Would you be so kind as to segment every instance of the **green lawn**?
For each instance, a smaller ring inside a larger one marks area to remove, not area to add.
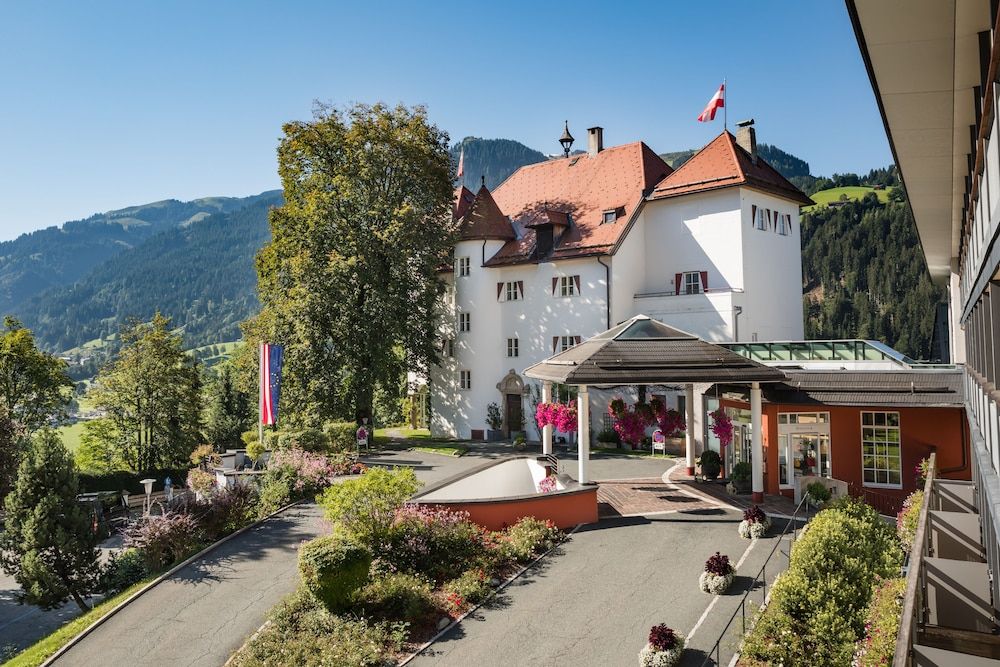
[[[398,426],[398,427],[376,428],[374,434],[375,438],[416,439],[427,439],[431,437],[428,429],[415,429],[405,426]]]
[[[456,457],[464,455],[468,450],[466,446],[456,443],[433,443],[429,442],[425,444],[420,444],[409,448],[414,451],[426,452]]]
[[[54,632],[26,649],[4,664],[4,667],[34,667],[41,664],[83,630],[110,612],[115,606],[151,581],[152,577],[130,587],[121,593],[100,603],[88,612],[71,621]]]
[[[652,455],[652,452],[647,448],[637,450],[633,450],[625,447],[621,448],[609,447],[591,447],[591,453],[598,453],[623,456],[648,457]],[[659,453],[658,456],[663,457],[663,453]]]
[[[74,424],[62,426],[58,430],[64,444],[71,452],[75,453],[79,447],[80,443],[80,437],[82,433],[85,422],[81,421]]]
[[[872,192],[877,196],[880,202],[884,203],[888,201],[888,197],[893,187],[888,187],[882,190],[874,190],[874,188],[865,186],[845,186],[819,191],[810,196],[815,201],[817,206],[820,206],[841,200],[841,196],[845,196],[850,200],[861,200],[867,193]],[[808,211],[815,207],[807,207],[803,210]]]

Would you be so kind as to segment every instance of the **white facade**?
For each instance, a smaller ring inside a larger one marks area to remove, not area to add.
[[[496,402],[507,415],[507,402],[519,391],[528,439],[540,437],[533,425],[533,400],[522,376],[523,369],[558,352],[565,341],[585,340],[640,312],[711,341],[803,339],[799,204],[746,187],[730,187],[646,202],[636,211],[630,228],[611,255],[490,267],[483,266],[504,244],[497,240],[471,240],[458,243],[455,250],[454,302],[445,305],[445,338],[454,340],[454,354],[433,370],[431,380],[432,433],[466,439],[485,432],[487,404]],[[598,431],[610,392],[591,391],[591,422]],[[753,222],[756,210],[772,212],[766,229],[758,229]],[[573,296],[562,296],[559,279],[565,277],[574,283]],[[686,293],[686,274],[697,274],[697,293]],[[788,234],[779,234],[778,213],[787,217]],[[469,331],[459,331],[462,313],[469,314]],[[516,299],[508,299],[507,282],[519,287]],[[517,356],[508,356],[510,339],[517,340]],[[681,294],[676,293],[676,274],[682,274]],[[469,258],[467,276],[461,271],[462,258]],[[521,430],[505,423],[505,431]],[[461,386],[465,371],[469,387]],[[627,397],[632,391],[614,391]]]

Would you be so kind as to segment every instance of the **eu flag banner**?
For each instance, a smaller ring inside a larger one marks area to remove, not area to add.
[[[262,343],[260,347],[260,417],[262,425],[272,425],[277,423],[282,364],[283,360],[283,346],[266,343]]]

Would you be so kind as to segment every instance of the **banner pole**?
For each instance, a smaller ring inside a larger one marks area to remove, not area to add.
[[[727,123],[728,95],[727,80],[724,76],[723,93],[723,98],[724,120],[724,131],[727,131],[728,127]]]
[[[264,432],[263,415],[264,393],[264,381],[263,374],[264,364],[265,344],[261,342],[259,350],[259,401],[258,405],[259,411],[258,428],[259,442],[262,448],[264,448]]]

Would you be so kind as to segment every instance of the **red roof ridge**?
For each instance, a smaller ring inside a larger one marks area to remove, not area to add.
[[[474,199],[459,224],[459,236],[460,240],[479,239],[489,239],[512,240],[516,238],[515,232],[508,218],[500,209],[487,187],[483,185],[475,195]]]

